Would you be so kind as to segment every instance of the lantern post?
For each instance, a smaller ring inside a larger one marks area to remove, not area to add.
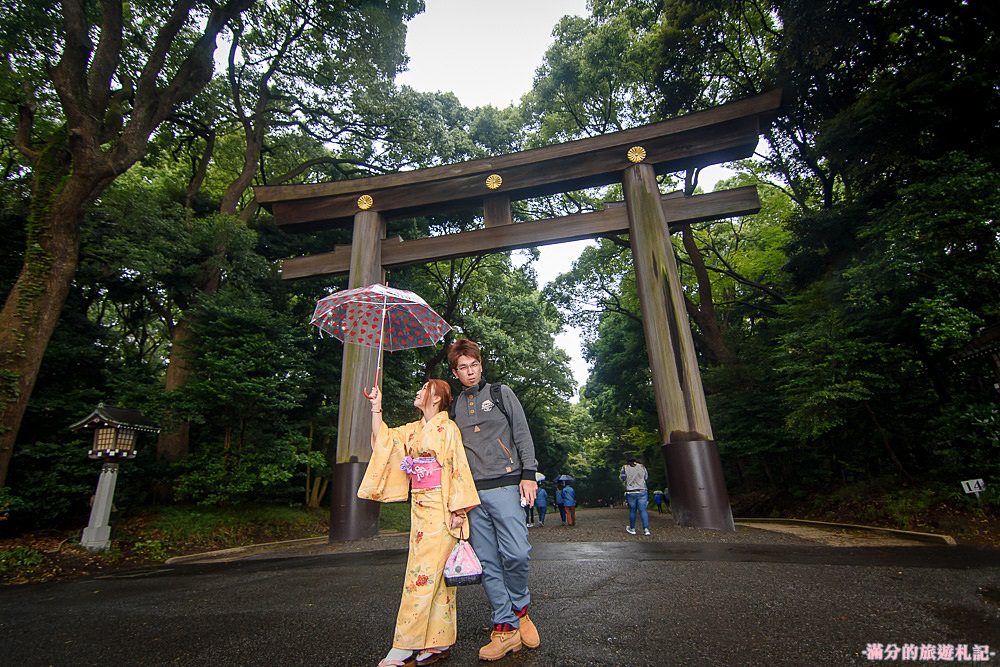
[[[92,446],[88,453],[90,459],[103,461],[96,492],[93,498],[89,523],[82,533],[80,545],[90,551],[105,551],[110,545],[110,517],[120,461],[133,459],[136,454],[136,440],[139,432],[157,433],[161,430],[148,421],[139,411],[105,406],[102,402],[91,414],[71,426],[71,430],[89,429],[94,431]]]

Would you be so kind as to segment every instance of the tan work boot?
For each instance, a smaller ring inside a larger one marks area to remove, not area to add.
[[[480,660],[491,661],[499,660],[511,652],[518,652],[522,647],[522,643],[520,631],[517,629],[510,631],[492,631],[490,643],[482,647],[479,652],[479,656]]]
[[[527,613],[520,618],[520,625],[519,629],[523,645],[532,649],[537,648],[540,644],[540,639],[538,631],[535,625]]]

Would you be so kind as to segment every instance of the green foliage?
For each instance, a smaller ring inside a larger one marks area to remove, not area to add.
[[[722,187],[759,183],[764,209],[758,216],[696,225],[692,234],[709,271],[716,317],[735,358],[702,370],[707,398],[730,482],[736,490],[770,489],[804,493],[814,486],[895,475],[906,483],[946,476],[995,475],[996,419],[995,378],[988,367],[968,362],[957,368],[948,359],[1000,316],[996,150],[997,104],[995,25],[984,6],[849,2],[840,4],[735,2],[618,3],[594,2],[592,19],[564,22],[531,102],[541,136],[584,136],[601,116],[545,105],[556,90],[577,104],[569,81],[602,74],[610,82],[628,81],[634,57],[648,44],[657,117],[668,117],[782,85],[787,97],[783,113],[766,133],[769,149],[760,161],[739,165],[743,174]],[[577,472],[596,481],[627,450],[653,455],[658,437],[641,326],[627,251],[603,240],[547,291],[563,312],[583,326],[592,373],[585,391],[597,438],[569,456]],[[584,55],[611,41],[604,27],[643,14],[620,63],[596,65]],[[689,307],[704,300],[684,248],[675,243]],[[591,84],[591,109],[616,109],[621,99]],[[966,99],[985,100],[980,107],[954,108]],[[954,121],[966,117],[968,132]]]
[[[182,505],[165,507],[133,531],[137,542],[144,542],[148,545],[159,544],[171,555],[196,549],[211,549],[250,544],[256,541],[271,541],[288,536],[300,537],[321,534],[328,522],[328,511],[308,510],[301,507],[250,505],[244,504],[220,508],[201,506],[194,507]]]
[[[775,62],[781,37],[773,3],[755,0],[715,1],[665,0],[658,21],[650,27],[649,39],[655,59],[653,68],[658,95],[657,100],[660,113],[667,117],[715,106],[725,101],[761,92],[769,87],[775,75]]]
[[[928,434],[941,474],[956,479],[974,479],[979,478],[995,480],[1000,478],[1000,408],[995,400],[990,400],[987,395],[972,393],[965,401],[953,400],[947,402],[931,422]],[[997,483],[991,485],[996,492]]]
[[[9,486],[0,487],[0,525],[10,519],[11,512],[17,510],[22,504],[21,500],[12,494]]]
[[[535,86],[522,102],[537,129],[537,142],[549,143],[616,131],[654,120],[649,78],[651,46],[646,39],[647,30],[655,15],[654,2],[597,2],[592,17],[565,16],[554,30],[555,43],[546,52],[545,61],[536,74]]]
[[[11,505],[9,523],[14,529],[52,524],[72,518],[85,520],[90,511],[88,501],[94,492],[100,468],[86,457],[90,442],[77,439],[68,439],[58,443],[42,442],[23,443],[14,453],[11,477],[9,483]]]
[[[133,543],[132,548],[136,555],[146,560],[161,561],[166,561],[170,556],[165,546],[160,541],[153,539],[147,540],[140,540]]]
[[[43,565],[45,561],[43,554],[36,550],[29,547],[20,546],[12,549],[0,550],[0,577],[7,578],[21,570],[31,570],[39,567]]]
[[[380,505],[380,514],[379,529],[383,531],[387,531],[408,532],[410,528],[410,503],[385,503]]]
[[[283,439],[273,439],[257,436],[244,442],[241,449],[235,444],[202,443],[197,450],[174,465],[176,476],[175,494],[178,500],[208,505],[222,506],[248,500],[276,500],[285,502],[301,498],[303,481],[297,478],[304,473],[303,460],[304,439],[293,435]]]

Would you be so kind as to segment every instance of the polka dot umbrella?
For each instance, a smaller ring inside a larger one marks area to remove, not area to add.
[[[382,350],[395,351],[437,344],[452,327],[414,292],[388,287],[378,283],[369,286],[339,291],[318,301],[311,320],[321,331],[332,335],[345,343],[379,347],[379,354],[375,377],[378,384]]]

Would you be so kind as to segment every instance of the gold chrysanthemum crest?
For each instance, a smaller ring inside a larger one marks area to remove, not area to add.
[[[647,156],[646,150],[641,146],[634,146],[627,150],[627,159],[634,163],[642,162]]]
[[[357,201],[357,205],[359,209],[363,210],[367,210],[371,208],[374,204],[374,200],[371,196],[366,194],[359,197]]]
[[[497,174],[492,174],[487,177],[485,182],[488,189],[492,190],[496,190],[500,188],[502,184],[503,180],[501,176]]]

